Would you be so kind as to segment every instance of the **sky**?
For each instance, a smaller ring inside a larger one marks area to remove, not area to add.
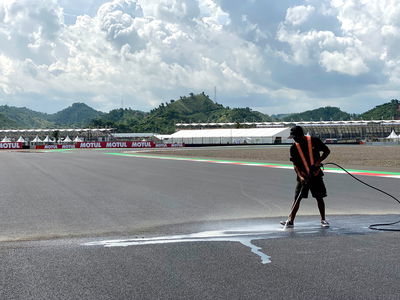
[[[0,105],[24,107],[43,112],[54,113],[76,102],[83,102],[98,110],[106,112],[119,107],[148,111],[164,102],[194,93],[204,92],[217,102],[230,107],[248,107],[267,114],[294,113],[326,106],[336,106],[349,113],[360,113],[399,97],[400,69],[400,0],[112,0],[0,0]]]

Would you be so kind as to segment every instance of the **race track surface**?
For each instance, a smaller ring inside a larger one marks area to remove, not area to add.
[[[368,224],[395,221],[400,208],[393,200],[354,181],[345,174],[325,173],[328,195],[326,203],[331,229],[319,228],[315,199],[303,199],[295,229],[283,231],[277,223],[288,213],[292,200],[295,180],[294,170],[252,166],[158,159],[109,154],[119,151],[76,150],[40,152],[0,152],[0,197],[0,245],[2,286],[0,295],[2,299],[213,299],[269,299],[281,298],[312,299],[397,299],[399,272],[397,251],[399,244],[398,233],[384,233],[368,230]],[[399,179],[365,176],[359,176],[369,183],[399,197]]]

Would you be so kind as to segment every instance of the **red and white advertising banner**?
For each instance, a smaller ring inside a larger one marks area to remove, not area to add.
[[[23,143],[19,142],[0,142],[0,150],[5,149],[22,149],[23,145]]]
[[[182,143],[170,143],[166,144],[162,143],[159,143],[154,146],[157,148],[163,148],[178,147],[184,147],[184,144]]]
[[[73,149],[75,148],[75,144],[63,144],[65,145],[58,144],[55,144],[51,145],[36,145],[35,149],[50,149],[48,150],[55,149]]]
[[[37,145],[35,149],[69,149],[78,148],[82,149],[105,148],[163,148],[178,147],[182,147],[185,145],[181,143],[166,144],[160,143],[156,143],[152,141],[114,141],[110,142],[79,142],[74,144],[70,144],[60,145],[61,144],[53,145]]]
[[[155,143],[151,141],[115,141],[111,142],[80,142],[75,144],[76,149],[77,148],[153,148],[155,147]]]

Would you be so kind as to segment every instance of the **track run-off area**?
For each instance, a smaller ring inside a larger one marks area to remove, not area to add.
[[[272,168],[289,169],[293,169],[293,164],[264,163],[266,162],[254,162],[236,161],[228,160],[210,159],[195,157],[166,156],[138,153],[125,153],[107,152],[106,154],[112,155],[123,156],[128,156],[140,158],[147,158],[160,159],[171,160],[184,161],[201,162],[221,164],[240,165],[244,166],[265,167]],[[350,174],[357,175],[371,176],[382,177],[395,178],[400,179],[400,172],[364,170],[346,169]],[[339,168],[335,168],[327,167],[328,168],[323,168],[324,172],[331,173],[345,174],[346,172]]]
[[[286,298],[303,299],[395,299],[398,295],[399,268],[397,250],[400,245],[399,233],[385,233],[368,230],[368,224],[396,221],[399,217],[400,207],[391,199],[358,183],[338,169],[325,168],[325,182],[329,193],[326,199],[327,215],[332,227],[320,229],[316,202],[313,198],[303,199],[295,229],[283,231],[278,222],[287,215],[292,202],[296,176],[290,164],[163,156],[149,152],[131,152],[105,149],[97,151],[87,150],[20,152],[0,152],[0,162],[3,171],[0,175],[0,246],[2,283],[0,297],[6,299],[266,299]],[[400,172],[350,169],[351,173],[365,181],[398,197]]]

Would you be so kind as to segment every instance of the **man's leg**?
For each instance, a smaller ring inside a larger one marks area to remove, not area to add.
[[[325,220],[325,206],[324,201],[322,197],[317,197],[316,199],[318,204],[318,208],[320,213],[321,218],[321,222],[323,220]]]
[[[298,197],[294,199],[294,201],[292,205],[291,211],[289,215],[288,220],[293,223],[295,219],[297,213],[299,209],[301,200],[302,199],[300,193]]]

